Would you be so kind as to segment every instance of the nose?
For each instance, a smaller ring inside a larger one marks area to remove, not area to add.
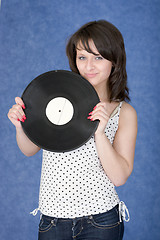
[[[88,59],[86,63],[86,69],[89,71],[95,68],[93,59]]]

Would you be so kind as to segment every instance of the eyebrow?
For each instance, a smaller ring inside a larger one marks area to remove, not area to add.
[[[96,53],[92,51],[90,52],[83,48],[79,49],[80,48],[75,48],[79,51],[85,51],[94,55],[97,56],[102,55],[98,52],[99,53]]]

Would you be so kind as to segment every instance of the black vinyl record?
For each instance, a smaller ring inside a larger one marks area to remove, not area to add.
[[[40,147],[49,151],[60,152],[71,151],[81,146],[89,140],[96,130],[98,125],[99,121],[91,121],[87,119],[88,115],[93,109],[94,106],[99,102],[99,98],[94,88],[86,79],[75,73],[64,70],[57,70],[53,71],[50,71],[36,77],[26,88],[22,95],[22,100],[24,101],[26,118],[25,122],[21,123],[24,131],[31,141]]]

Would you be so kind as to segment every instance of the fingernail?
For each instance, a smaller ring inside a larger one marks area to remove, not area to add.
[[[25,105],[23,103],[22,108],[25,109]]]
[[[97,106],[96,106],[92,109],[95,110]]]
[[[21,121],[24,122],[25,121],[22,117]]]
[[[24,114],[22,118],[25,120],[26,120],[26,116]]]
[[[93,112],[90,112],[89,115],[92,115]]]
[[[93,120],[92,116],[88,116],[90,117],[87,117],[88,120],[89,118],[92,122]]]
[[[19,117],[17,120],[20,121]]]

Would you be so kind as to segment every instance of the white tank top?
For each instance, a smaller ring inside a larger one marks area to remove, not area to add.
[[[40,188],[39,199],[39,209],[42,214],[59,218],[72,218],[79,217],[106,212],[116,206],[120,201],[116,192],[113,184],[107,176],[102,166],[97,154],[94,136],[92,136],[89,141],[82,146],[72,151],[61,153],[52,152],[43,150],[43,157]],[[122,104],[122,101],[109,119],[105,132],[112,145],[117,129],[118,129],[119,115]]]

